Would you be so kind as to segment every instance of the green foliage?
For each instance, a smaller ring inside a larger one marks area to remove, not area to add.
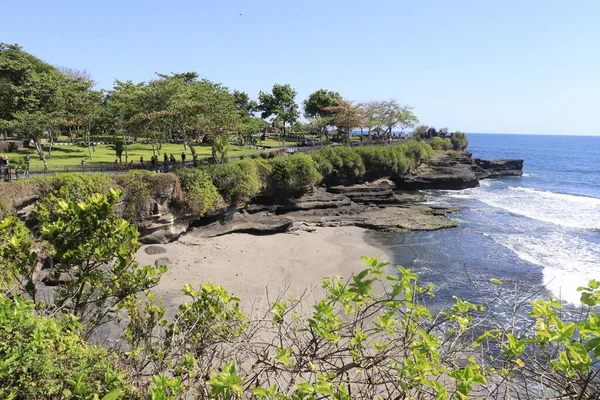
[[[136,238],[140,235],[136,228],[114,215],[114,208],[120,197],[120,192],[110,189],[106,195],[94,194],[84,203],[58,201],[58,220],[42,225],[42,238],[46,241],[50,255],[57,261],[51,273],[53,277],[64,281],[53,294],[53,307],[78,317],[85,327],[84,334],[87,338],[98,326],[116,318],[116,307],[122,302],[138,293],[156,285],[166,268],[141,267],[134,259],[135,253],[140,245]],[[30,293],[34,299],[36,293]]]
[[[408,160],[403,150],[402,146],[369,146],[365,147],[360,147],[355,150],[361,157],[365,166],[366,175],[370,180],[386,177],[393,178],[401,176],[408,171]]]
[[[190,212],[197,216],[202,216],[207,212],[216,209],[221,200],[219,192],[213,183],[212,178],[206,170],[195,168],[184,168],[177,171],[185,197],[185,204]]]
[[[208,170],[213,182],[225,200],[232,204],[242,203],[246,202],[259,193],[263,186],[262,179],[258,165],[254,160],[242,160],[237,162],[210,166]]]
[[[326,107],[337,106],[342,99],[341,95],[338,92],[320,89],[308,95],[310,96],[303,102],[305,116],[308,118],[317,118],[330,117],[331,113],[325,110]]]
[[[115,185],[110,175],[100,174],[70,173],[72,174],[58,174],[44,177],[39,180],[39,199],[34,214],[35,217],[40,224],[48,223],[55,220],[59,207],[59,201],[75,202],[81,201],[96,193],[107,193],[109,189]]]
[[[282,157],[276,158],[271,161],[272,175],[271,174],[273,189],[278,193],[280,192],[285,193],[292,191],[301,191],[312,185],[316,184],[321,181],[322,177],[318,171],[316,162],[309,156],[302,154],[298,154],[287,157]]]
[[[37,253],[32,250],[34,244],[29,232],[24,223],[20,221],[14,216],[10,216],[5,219],[0,221],[0,266],[0,297],[18,294],[21,285],[21,281],[29,279],[30,282],[37,262]],[[33,290],[30,286],[28,289]]]
[[[449,138],[448,138],[435,137],[430,140],[430,144],[433,150],[449,150],[453,149],[453,144]]]
[[[339,182],[348,183],[357,182],[365,173],[365,166],[361,157],[355,149],[348,147],[338,146],[336,147],[326,147],[320,150],[313,155],[319,165],[319,171],[329,179]]]
[[[99,346],[92,346],[83,341],[77,332],[81,325],[73,319],[61,320],[36,315],[34,302],[21,300],[17,297],[13,299],[0,299],[0,399],[95,399],[105,395],[107,399],[125,398],[130,399],[138,397],[128,380],[127,374],[115,366],[114,359],[106,350]]]
[[[463,132],[458,131],[452,133],[451,141],[454,150],[465,150],[468,146],[468,140],[466,136]]]
[[[284,132],[286,124],[295,122],[299,116],[298,111],[298,107],[295,101],[295,97],[297,93],[289,84],[281,85],[275,83],[272,89],[272,93],[265,93],[261,91],[259,94],[259,101],[258,110],[261,111],[261,118],[265,119],[275,114],[275,121],[277,125],[283,126]]]
[[[157,174],[153,172],[143,170],[137,171],[133,170],[125,174],[115,174],[113,187],[117,187],[121,189],[123,193],[123,217],[130,222],[138,221],[148,216],[156,214],[153,208],[154,203],[150,201],[153,197],[160,198],[170,194],[172,200],[179,200],[181,189],[177,177],[173,174]]]

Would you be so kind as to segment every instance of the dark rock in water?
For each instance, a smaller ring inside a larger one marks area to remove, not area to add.
[[[167,252],[167,249],[163,247],[159,246],[149,246],[144,249],[144,252],[149,255],[163,254]]]
[[[512,159],[504,160],[485,160],[477,158],[473,158],[474,166],[474,171],[478,178],[479,179],[495,178],[509,176],[522,176],[523,172],[523,160]]]
[[[185,242],[185,236],[190,235],[197,238],[207,238],[219,236],[232,233],[271,234],[285,232],[292,226],[293,221],[288,218],[276,215],[265,213],[251,214],[240,212],[203,226],[192,227],[179,241]]]
[[[494,178],[509,176],[522,176],[523,160],[484,160],[477,158],[472,158],[470,153],[465,153],[461,156],[451,156],[447,154],[439,155],[412,175],[398,179],[396,182],[398,188],[409,190],[438,189],[447,190],[459,190],[478,186],[481,179]]]
[[[157,268],[161,266],[169,266],[173,263],[172,262],[169,258],[165,257],[161,258],[160,258],[155,261],[155,265]]]
[[[397,187],[401,189],[408,190],[438,189],[449,190],[457,190],[475,187],[479,185],[478,179],[470,164],[470,158],[465,157],[463,158],[451,157],[446,155],[438,156],[438,157],[412,175],[400,178],[396,180]]]

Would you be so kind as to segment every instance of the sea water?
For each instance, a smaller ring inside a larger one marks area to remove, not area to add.
[[[450,217],[460,223],[459,228],[430,232],[388,233],[372,233],[372,239],[390,250],[393,255],[393,262],[411,268],[419,274],[422,283],[433,283],[437,290],[432,304],[440,308],[451,303],[453,294],[469,300],[481,302],[482,297],[493,297],[499,292],[488,281],[495,278],[505,281],[519,292],[522,299],[556,297],[567,304],[576,305],[581,295],[576,289],[592,279],[600,280],[600,137],[480,134],[469,134],[470,150],[474,157],[489,159],[524,158],[524,173],[522,177],[511,177],[481,181],[480,187],[458,191],[426,191],[431,204],[456,207],[461,210]]]

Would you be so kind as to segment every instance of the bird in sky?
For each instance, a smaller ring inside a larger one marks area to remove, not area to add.
[[[241,13],[238,14],[243,17],[243,14]]]

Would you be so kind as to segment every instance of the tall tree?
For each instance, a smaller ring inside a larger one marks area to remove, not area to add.
[[[409,106],[402,106],[394,99],[383,101],[372,101],[361,105],[365,112],[366,124],[370,131],[376,131],[379,133],[391,134],[393,130],[398,128],[402,131],[409,127],[414,127],[418,120],[415,114],[412,112],[413,108]]]
[[[295,101],[296,91],[288,84],[283,85],[275,84],[272,89],[272,93],[266,93],[261,91],[259,94],[259,101],[258,110],[261,111],[261,118],[265,119],[275,115],[275,123],[281,123],[285,135],[286,129],[286,124],[294,123],[299,118],[298,107]]]
[[[304,114],[306,118],[326,118],[331,116],[331,112],[324,109],[328,107],[337,106],[342,99],[341,95],[337,92],[323,89],[319,89],[311,94],[309,96],[303,103],[304,107]]]
[[[19,134],[21,137],[32,140],[35,144],[40,159],[44,159],[42,144],[43,139],[51,136],[60,123],[61,97],[65,82],[64,76],[54,67],[23,51],[19,45],[0,43],[0,128],[4,133],[11,132]]]
[[[349,139],[350,132],[355,128],[361,127],[365,122],[364,112],[360,107],[353,105],[352,101],[345,100],[341,100],[337,106],[326,107],[325,110],[331,113],[331,123],[336,126],[338,130],[338,134],[343,135],[346,141]]]
[[[241,118],[248,117],[254,117],[254,112],[258,110],[258,103],[255,101],[250,99],[248,94],[242,91],[234,90],[233,93],[234,98],[236,107],[240,112]]]

